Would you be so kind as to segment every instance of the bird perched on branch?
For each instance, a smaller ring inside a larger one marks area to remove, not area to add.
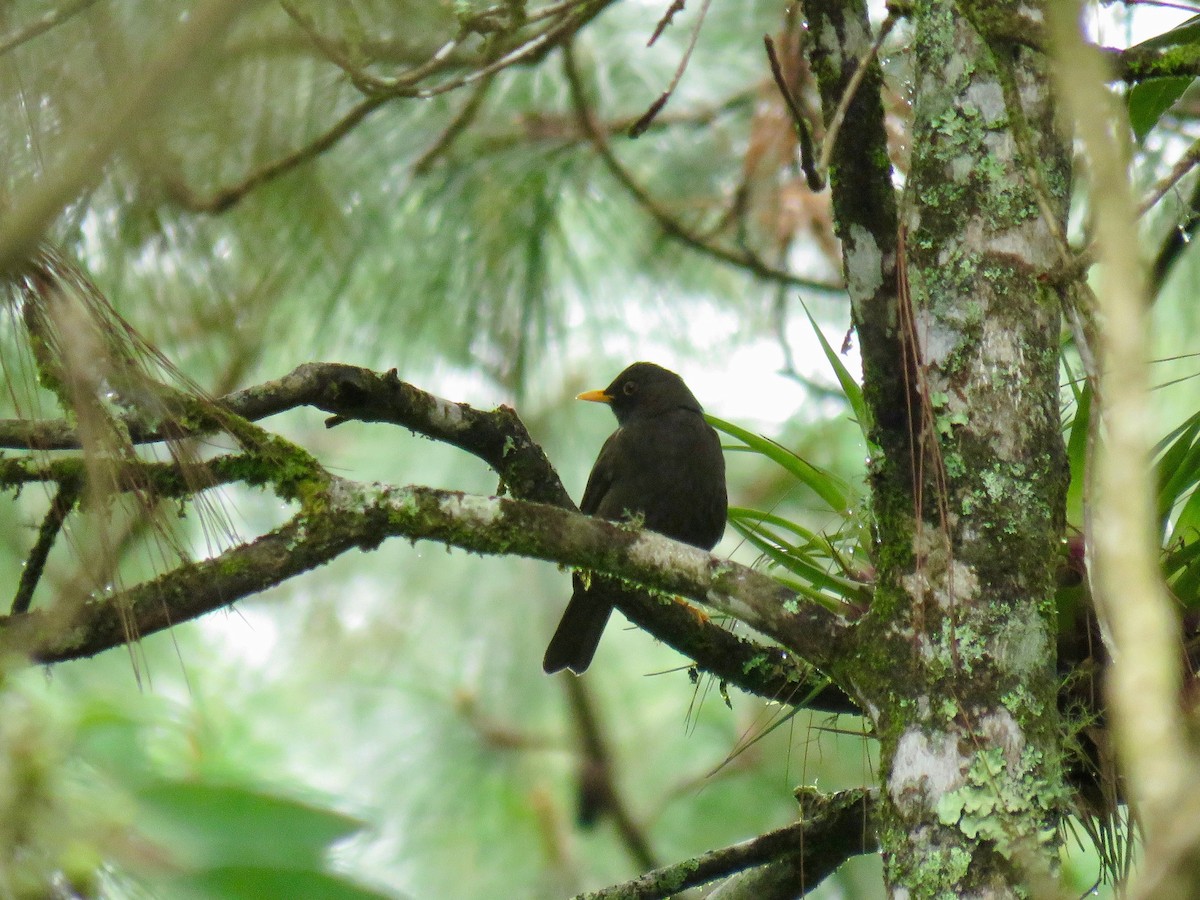
[[[606,389],[583,392],[577,399],[610,404],[619,426],[603,446],[590,475],[580,507],[582,513],[612,520],[640,519],[645,528],[710,551],[723,534],[727,510],[724,462],[718,435],[704,420],[699,402],[677,374],[647,362],[637,362],[625,369]],[[566,668],[579,675],[589,667],[613,607],[602,585],[590,586],[578,573],[573,578],[573,595],[544,655],[543,668],[548,675]]]

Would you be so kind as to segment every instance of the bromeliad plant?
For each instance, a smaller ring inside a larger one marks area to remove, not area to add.
[[[729,524],[760,553],[778,579],[799,594],[830,607],[865,611],[870,604],[873,573],[870,556],[871,526],[862,489],[827,470],[814,465],[780,443],[723,420],[709,416],[712,426],[737,441],[725,449],[758,454],[777,466],[818,499],[821,517],[833,520],[833,526],[816,530],[773,511],[734,506],[729,509]],[[836,376],[845,401],[861,429],[868,418],[861,387],[813,322],[813,329]]]

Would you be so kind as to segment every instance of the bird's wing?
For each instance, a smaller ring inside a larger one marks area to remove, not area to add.
[[[612,484],[614,473],[614,462],[616,447],[622,429],[617,429],[605,442],[590,473],[583,497],[580,504],[580,511],[587,515],[594,515],[599,508],[602,500]]]

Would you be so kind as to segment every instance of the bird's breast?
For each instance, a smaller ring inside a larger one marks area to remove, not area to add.
[[[598,504],[597,515],[615,519],[640,514],[646,527],[676,539],[707,549],[715,545],[724,530],[726,507],[724,464],[718,436],[697,413],[681,411],[675,414],[626,423],[614,436],[615,452],[608,454],[614,463],[611,484]]]

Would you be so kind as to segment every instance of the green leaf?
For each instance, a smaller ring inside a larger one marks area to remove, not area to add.
[[[1196,540],[1197,536],[1193,531],[1190,540],[1177,540],[1169,543],[1167,551],[1164,556],[1162,566],[1163,573],[1172,584],[1186,571],[1200,563],[1200,540]]]
[[[209,869],[185,876],[169,879],[157,886],[167,888],[171,896],[191,900],[260,900],[264,898],[303,898],[307,900],[386,900],[388,895],[355,884],[346,878],[317,870],[232,866]]]
[[[814,532],[799,523],[778,515],[746,507],[730,507],[728,514],[730,521],[738,521],[750,528],[767,531],[767,525],[790,531],[802,540],[807,555],[818,555],[847,573],[848,569],[843,559],[843,554],[833,544],[834,539],[844,543],[845,533],[834,534],[832,537]],[[862,548],[861,531],[856,528],[852,532],[855,542],[851,555],[856,555]],[[848,523],[854,528],[855,522]]]
[[[1184,503],[1175,520],[1168,543],[1177,542],[1193,542],[1200,538],[1200,489],[1193,489],[1190,495]]]
[[[798,523],[779,515],[745,507],[731,507],[728,512],[729,519],[740,521],[750,526],[755,527],[768,524],[788,530],[803,540],[806,545],[815,546],[821,545],[822,541],[813,531]]]
[[[1180,97],[1191,84],[1193,78],[1174,77],[1151,78],[1137,84],[1128,92],[1127,102],[1130,124],[1138,141],[1142,142],[1151,129],[1156,125],[1162,116]]]
[[[827,360],[831,365],[865,439],[870,443],[869,430],[871,419],[860,385],[845,366],[840,357],[827,341],[808,309],[804,307],[814,333],[819,340]]]
[[[839,563],[831,554],[822,557],[817,557],[790,543],[749,516],[736,515],[730,518],[731,526],[775,565],[798,577],[800,581],[787,580],[787,584],[799,593],[828,605],[833,601],[864,602],[864,586],[853,580],[830,573],[829,568]]]
[[[1066,504],[1068,520],[1077,524],[1083,522],[1083,496],[1086,479],[1086,460],[1092,393],[1090,385],[1085,385],[1075,392],[1076,405],[1075,414],[1071,423],[1067,443],[1067,452],[1070,475]]]
[[[833,511],[844,517],[848,515],[850,507],[848,496],[849,488],[843,481],[832,474],[809,463],[793,452],[772,440],[756,434],[727,421],[706,414],[705,418],[716,429],[740,440],[749,448],[775,462],[813,490]]]
[[[1166,554],[1162,566],[1168,584],[1173,594],[1185,608],[1194,609],[1200,606],[1200,540],[1196,540],[1196,535],[1194,531],[1189,543],[1176,543],[1171,551]],[[1200,497],[1197,493],[1192,499]]]
[[[1200,412],[1192,416],[1160,442],[1157,448],[1159,455],[1156,465],[1159,486],[1158,495],[1158,511],[1161,521],[1165,523],[1175,508],[1200,480],[1200,425]]]
[[[239,786],[161,780],[136,793],[144,818],[143,829],[150,838],[178,856],[184,865],[198,869],[231,866],[321,868],[328,846],[360,830],[364,824],[343,814]]]

